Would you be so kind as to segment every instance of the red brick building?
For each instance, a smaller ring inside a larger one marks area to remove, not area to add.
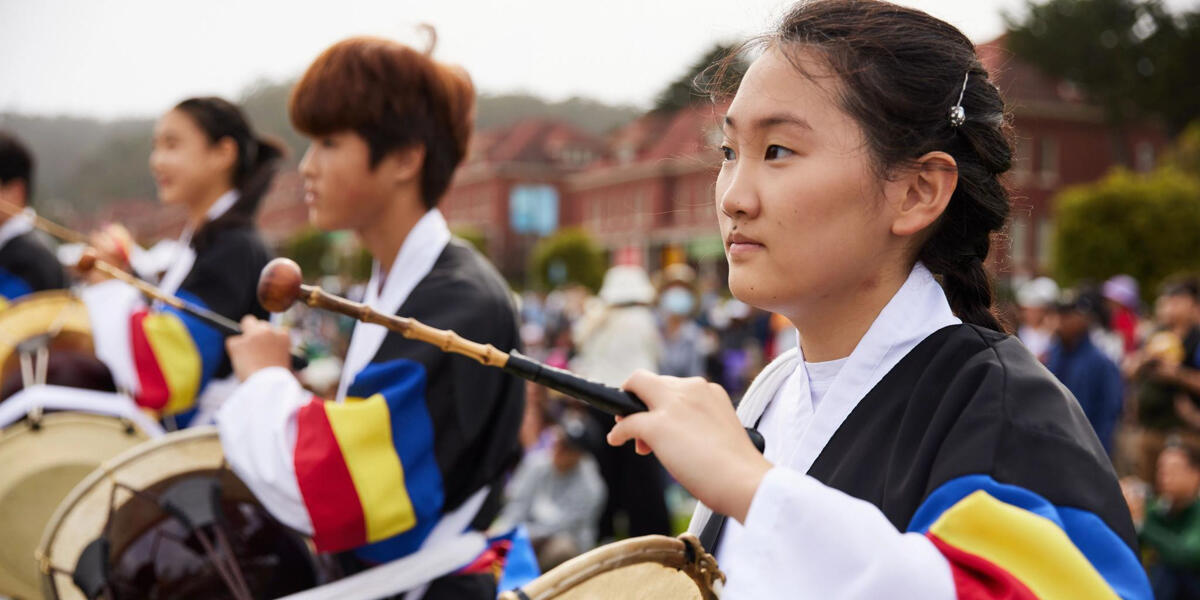
[[[1100,109],[1087,103],[1076,87],[1068,82],[1051,78],[1029,65],[1019,61],[1005,48],[1003,36],[978,47],[978,53],[1000,89],[1011,113],[1014,130],[1014,166],[1007,179],[1013,200],[1013,214],[1007,232],[1007,246],[1000,258],[1008,258],[1005,272],[1035,274],[1045,271],[1050,260],[1053,214],[1052,197],[1065,187],[1095,181],[1115,166],[1122,164],[1140,171],[1151,170],[1168,142],[1161,128],[1145,124],[1125,128],[1119,135],[1108,126]]]
[[[460,172],[445,204],[452,224],[468,224],[486,231],[491,256],[510,274],[519,273],[535,236],[516,236],[510,229],[508,197],[513,187],[525,183],[552,185],[558,193],[560,225],[579,225],[595,236],[614,256],[637,257],[650,268],[685,258],[694,262],[723,259],[716,227],[713,188],[719,157],[718,117],[724,108],[703,103],[670,115],[647,115],[618,130],[600,147],[592,140],[585,143],[591,162],[564,162],[543,149],[549,138],[582,141],[588,137],[561,124],[531,121],[504,130],[482,133],[470,163]],[[1004,37],[979,45],[979,54],[1004,95],[1013,120],[1016,162],[1007,178],[1014,200],[1013,218],[994,255],[1002,275],[1041,272],[1048,266],[1053,218],[1052,197],[1066,186],[1094,181],[1122,162],[1137,170],[1151,170],[1167,142],[1160,128],[1148,125],[1126,127],[1118,136],[1105,122],[1101,110],[1088,104],[1070,83],[1053,79],[1014,58],[1004,47]],[[541,131],[556,133],[541,138]]]
[[[671,114],[648,114],[602,138],[551,120],[529,119],[504,128],[476,132],[465,164],[459,170],[441,206],[454,230],[483,236],[490,258],[512,279],[521,282],[528,254],[536,240],[561,226],[579,226],[590,232],[609,252],[613,260],[640,262],[652,269],[678,260],[723,265],[723,250],[716,226],[713,187],[719,162],[719,117],[725,107],[702,103]],[[1065,186],[1094,181],[1122,162],[1137,170],[1150,170],[1168,142],[1159,127],[1127,126],[1118,136],[1105,122],[1099,108],[1089,105],[1071,83],[1052,79],[1011,56],[1002,37],[979,46],[979,53],[1005,97],[1015,128],[1015,165],[1007,180],[1014,197],[1013,218],[993,255],[1001,275],[1040,272],[1048,266],[1053,218],[1052,197]],[[299,175],[293,170],[280,173],[257,219],[268,241],[276,245],[308,225]],[[176,234],[182,224],[182,213],[130,202],[115,204],[95,219],[125,223],[142,241]]]
[[[452,227],[460,231],[469,230],[483,237],[490,257],[504,273],[513,276],[523,272],[525,257],[538,237],[560,226],[577,222],[566,198],[566,179],[603,157],[607,149],[603,140],[562,123],[545,120],[526,120],[504,128],[479,132],[473,137],[467,159],[459,169],[441,207]],[[537,205],[515,206],[513,201],[532,196]],[[530,218],[540,219],[539,223],[525,223]]]

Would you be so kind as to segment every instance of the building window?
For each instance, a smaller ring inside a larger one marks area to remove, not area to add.
[[[1052,256],[1053,228],[1053,224],[1051,220],[1047,218],[1037,219],[1037,258],[1039,267],[1044,267],[1050,264]]]
[[[1013,166],[1013,174],[1020,179],[1027,177],[1032,171],[1032,166],[1034,150],[1034,139],[1030,137],[1018,137],[1015,144]]]
[[[1014,215],[1011,220],[1009,229],[1010,255],[1012,262],[1018,265],[1022,264],[1028,257],[1028,222],[1024,215]]]
[[[1039,156],[1039,165],[1038,172],[1043,181],[1050,182],[1056,181],[1059,175],[1059,145],[1057,139],[1052,137],[1045,137],[1040,141]]]
[[[1140,172],[1148,172],[1153,170],[1155,166],[1155,148],[1149,141],[1143,141],[1136,144],[1135,155],[1135,161],[1136,169]]]
[[[645,192],[639,192],[635,195],[633,211],[633,227],[638,230],[642,230],[647,222],[646,197]]]

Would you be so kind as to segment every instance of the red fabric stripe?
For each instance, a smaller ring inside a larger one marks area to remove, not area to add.
[[[455,573],[461,575],[487,573],[494,575],[499,580],[503,572],[508,552],[511,550],[512,540],[502,539],[494,542],[470,563]]]
[[[294,453],[294,466],[300,490],[314,528],[313,542],[319,552],[334,552],[352,549],[367,543],[366,527],[363,509],[351,476],[325,411],[323,400],[315,397],[300,409],[297,416],[297,438]]]
[[[135,399],[138,405],[155,410],[162,410],[166,405],[171,395],[167,383],[143,328],[143,322],[148,314],[148,310],[139,310],[132,315],[130,328],[131,342],[134,364],[138,377],[140,390]]]
[[[935,535],[925,534],[950,563],[958,599],[963,600],[1037,600],[1036,596],[1019,580],[1002,568],[991,562],[976,555],[968,553],[946,543]]]

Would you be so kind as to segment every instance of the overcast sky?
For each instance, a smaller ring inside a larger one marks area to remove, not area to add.
[[[189,1],[163,0],[0,0],[0,110],[37,114],[65,114],[107,117],[155,115],[186,96],[201,94],[235,96],[258,77],[276,80],[297,76],[322,49],[338,39],[357,34],[384,35],[415,44],[424,44],[415,26],[422,22],[434,25],[440,34],[436,57],[465,66],[481,90],[491,92],[528,91],[556,100],[579,94],[610,102],[648,106],[656,93],[715,41],[741,39],[768,29],[790,3],[785,0],[341,0]],[[1003,31],[1002,10],[1021,10],[1024,0],[910,0],[901,3],[921,8],[957,26],[975,41],[986,41]],[[1197,0],[1170,0],[1172,6],[1193,5]]]

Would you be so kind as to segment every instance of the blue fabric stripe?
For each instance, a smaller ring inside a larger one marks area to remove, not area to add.
[[[976,474],[961,477],[948,481],[930,494],[915,513],[908,527],[908,531],[925,534],[944,512],[975,491],[981,490],[1001,501],[1048,519],[1065,532],[1070,539],[1102,576],[1116,594],[1125,599],[1152,599],[1153,595],[1146,575],[1136,555],[1115,532],[1096,515],[1081,509],[1055,506],[1043,497],[1022,487],[998,482],[989,475]]]
[[[10,301],[32,293],[33,289],[28,283],[16,275],[0,267],[0,296]]]
[[[197,389],[197,394],[202,393],[206,385],[212,378],[225,356],[224,336],[218,329],[197,317],[178,309],[168,306],[164,306],[163,310],[177,316],[183,323],[199,352],[201,360],[201,380]],[[180,289],[176,295],[185,301],[202,308],[208,308],[198,297]]]
[[[492,538],[488,541],[494,541],[506,539],[510,540],[511,546],[506,556],[504,567],[497,589],[502,592],[511,590],[526,585],[538,577],[541,573],[528,531],[524,526],[520,526],[502,535]]]
[[[355,549],[355,554],[366,561],[380,563],[403,557],[416,551],[441,517],[444,500],[442,475],[434,453],[434,427],[426,405],[426,371],[421,363],[406,359],[398,359],[386,362],[370,364],[357,375],[347,392],[348,396],[366,398],[380,392],[387,401],[390,413],[393,444],[404,470],[405,486],[417,518],[417,523],[410,531]]]

